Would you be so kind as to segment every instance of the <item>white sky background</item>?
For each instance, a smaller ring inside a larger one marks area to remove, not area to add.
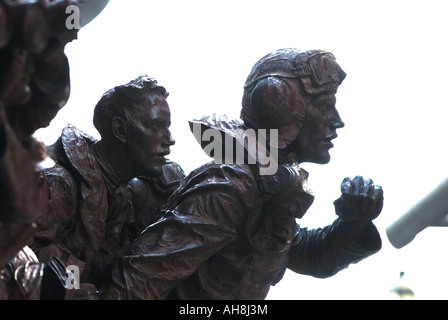
[[[359,175],[371,178],[384,187],[385,199],[383,212],[375,222],[382,236],[383,248],[381,252],[343,271],[329,279],[322,280],[287,272],[282,281],[271,289],[267,299],[387,299],[389,290],[397,284],[399,272],[403,270],[418,299],[448,299],[448,228],[428,228],[407,246],[399,250],[392,247],[385,234],[385,228],[448,176],[446,89],[448,82],[447,36],[448,26],[447,11],[443,1],[315,1],[287,0],[265,1],[255,0],[199,1],[112,0],[99,16],[79,32],[78,39],[65,47],[71,69],[72,92],[68,103],[47,128],[37,132],[47,144],[53,143],[68,122],[96,137],[100,137],[92,125],[93,108],[105,91],[145,73],[155,78],[171,92],[168,100],[172,114],[172,133],[177,143],[172,148],[171,159],[181,164],[187,173],[208,160],[190,132],[187,121],[214,112],[239,117],[244,82],[254,63],[264,55],[279,48],[324,49],[332,52],[347,75],[337,94],[337,107],[346,127],[338,130],[339,137],[331,151],[332,159],[328,165],[302,164],[310,174],[309,181],[316,195],[315,202],[302,220],[300,225],[311,227],[325,226],[335,219],[333,201],[340,195],[340,183],[344,177]]]

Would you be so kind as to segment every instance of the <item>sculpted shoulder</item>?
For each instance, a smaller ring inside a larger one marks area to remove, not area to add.
[[[175,192],[173,198],[183,198],[187,197],[193,193],[221,193],[234,194],[234,196],[244,201],[246,207],[251,207],[255,206],[260,195],[259,184],[253,170],[252,165],[218,164],[212,162],[204,165],[194,170],[181,182],[179,187]]]

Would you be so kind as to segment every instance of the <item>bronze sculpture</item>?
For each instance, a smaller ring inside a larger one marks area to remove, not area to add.
[[[313,195],[306,185],[308,174],[298,166],[302,162],[328,163],[332,141],[343,124],[335,108],[335,92],[345,76],[330,53],[322,51],[301,52],[294,49],[280,50],[266,56],[256,64],[248,78],[243,99],[242,122],[225,118],[207,117],[191,122],[192,129],[199,128],[198,139],[206,152],[208,145],[202,139],[206,130],[225,140],[221,153],[214,149],[215,162],[197,169],[184,180],[169,200],[164,210],[159,210],[184,176],[180,167],[163,159],[173,142],[169,134],[169,111],[164,101],[166,90],[150,78],[141,77],[106,93],[102,106],[109,105],[108,96],[117,95],[119,102],[152,107],[135,115],[126,108],[119,114],[99,111],[95,121],[103,140],[97,141],[74,127],[65,128],[60,139],[48,150],[57,164],[43,175],[39,172],[45,168],[46,152],[44,146],[30,137],[35,129],[46,126],[68,99],[69,91],[68,63],[63,51],[64,45],[76,37],[76,30],[61,29],[62,9],[76,1],[15,1],[1,0],[0,5],[0,186],[0,228],[0,260],[5,267],[0,270],[0,298],[97,298],[96,289],[102,287],[100,298],[189,299],[259,299],[265,297],[270,286],[280,281],[286,268],[320,277],[331,276],[350,263],[357,262],[381,249],[381,241],[372,222],[382,210],[382,188],[360,177],[344,180],[341,186],[342,196],[334,202],[338,219],[330,226],[315,230],[301,229],[294,219],[301,218],[313,201]],[[65,292],[64,285],[70,265],[81,269],[82,290]],[[26,245],[34,234],[38,216],[38,231],[31,246],[38,252],[39,259]],[[154,129],[154,141],[138,131],[143,128]],[[141,145],[147,145],[156,154],[144,154]],[[138,92],[148,86],[152,93],[142,97]],[[266,164],[276,170],[265,175]],[[229,151],[226,141],[234,143]],[[246,134],[252,128],[256,135]]]
[[[181,182],[179,187],[168,200],[160,220],[148,227],[136,240],[128,251],[114,261],[109,278],[101,289],[99,297],[105,299],[265,299],[270,287],[280,281],[287,268],[299,273],[325,278],[379,251],[381,247],[381,238],[372,222],[383,209],[383,189],[371,181],[358,176],[353,179],[345,178],[341,185],[342,196],[334,202],[337,219],[329,226],[311,230],[299,226],[295,220],[302,217],[315,199],[306,185],[308,174],[298,166],[303,162],[327,163],[330,159],[329,149],[333,147],[332,140],[337,137],[336,130],[344,125],[335,107],[335,94],[345,75],[332,54],[321,50],[303,51],[295,49],[282,49],[267,55],[255,64],[245,83],[241,116],[243,122],[214,116],[190,122],[194,133],[199,126],[199,135],[195,134],[205,151],[210,151],[203,135],[214,135],[215,140],[236,142],[238,146],[216,148],[208,154],[215,157],[215,161],[204,165],[193,171]],[[264,175],[262,170],[266,163],[262,155],[279,154],[268,165],[274,164],[274,173]],[[234,150],[244,150],[236,162]],[[256,134],[240,134],[250,130]],[[262,139],[267,145],[259,144]]]
[[[44,266],[26,245],[30,242],[35,231],[35,223],[39,215],[45,215],[47,205],[39,200],[46,198],[43,178],[41,170],[48,166],[48,159],[44,145],[32,137],[35,130],[46,126],[66,103],[70,93],[69,64],[64,52],[65,45],[77,37],[77,29],[68,30],[65,25],[65,8],[77,2],[72,0],[39,1],[15,1],[1,0],[0,5],[0,267],[0,298],[5,299],[34,299],[39,297],[42,272],[48,267],[57,269],[57,264]]]
[[[84,294],[96,291],[96,287],[102,285],[104,275],[113,259],[125,252],[138,234],[157,217],[160,204],[165,200],[184,174],[178,165],[165,159],[174,143],[169,129],[170,123],[170,111],[166,99],[168,92],[153,79],[146,76],[140,76],[124,85],[118,86],[106,92],[95,107],[93,122],[102,138],[98,141],[73,126],[66,127],[57,142],[48,148],[50,154],[56,162],[55,166],[45,171],[45,178],[48,185],[48,213],[39,219],[34,241],[30,245],[41,261],[46,263],[51,259],[58,259],[66,266],[76,266],[80,272],[80,290],[68,290],[64,298],[84,298]]]

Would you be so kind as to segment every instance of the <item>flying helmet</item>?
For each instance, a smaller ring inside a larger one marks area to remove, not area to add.
[[[336,93],[338,87],[342,82],[346,75],[337,63],[335,57],[330,52],[319,50],[302,51],[294,48],[276,50],[268,54],[259,60],[253,67],[245,83],[242,103],[241,118],[248,127],[256,129],[278,129],[278,144],[271,140],[270,145],[282,149],[295,140],[299,133],[302,124],[305,120],[309,105],[307,101],[310,97],[328,93]]]

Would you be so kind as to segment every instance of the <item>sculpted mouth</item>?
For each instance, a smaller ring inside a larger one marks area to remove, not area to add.
[[[159,152],[155,154],[156,156],[157,157],[161,159],[159,160],[163,160],[165,163],[166,158],[165,160],[165,156],[169,155],[170,154],[170,150],[166,150],[168,151]]]
[[[161,151],[154,153],[158,156],[162,156],[163,157],[169,155],[171,151],[169,150],[171,149],[162,149]]]
[[[170,154],[170,151],[168,151],[164,152],[158,153],[158,156],[160,156],[164,157]]]
[[[336,134],[332,134],[327,136],[323,139],[321,140],[328,143],[332,143],[330,142],[338,137],[338,135]]]
[[[334,146],[332,142],[330,142],[338,137],[338,135],[336,134],[333,134],[329,135],[322,139],[322,141],[323,141],[325,145],[329,146],[331,148]]]

